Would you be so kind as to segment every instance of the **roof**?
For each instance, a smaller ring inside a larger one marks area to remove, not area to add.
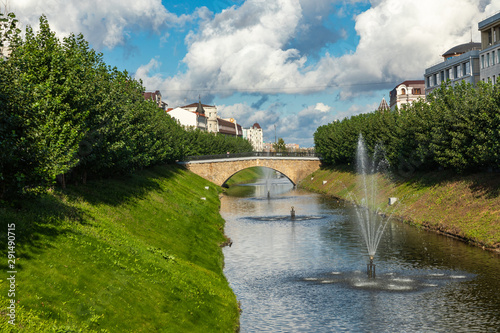
[[[424,85],[425,83],[425,81],[423,80],[407,80],[403,82],[402,82],[395,87],[397,87],[404,84],[406,86],[420,85]]]
[[[254,123],[253,126],[253,127],[257,129],[261,129],[261,127],[258,123]]]
[[[473,50],[480,50],[481,48],[481,43],[472,42],[468,42],[470,43],[461,44],[454,47],[450,49],[442,55],[443,57],[459,55]]]
[[[189,108],[198,107],[200,103],[203,108],[207,107],[216,107],[214,106],[202,104],[199,102],[195,102],[197,103],[188,104],[190,105],[180,106],[182,108]]]
[[[390,110],[390,109],[385,99],[386,98],[383,98],[377,110],[379,111]]]

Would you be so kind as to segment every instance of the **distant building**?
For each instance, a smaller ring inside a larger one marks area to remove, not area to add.
[[[227,119],[217,118],[218,127],[219,129],[219,133],[231,136],[237,136],[242,137],[243,135],[243,131],[241,125],[237,124],[235,120],[233,118]]]
[[[397,107],[399,109],[405,104],[410,104],[419,99],[425,99],[425,84],[424,80],[407,80],[397,85],[394,89],[390,91],[390,109],[393,110]]]
[[[289,152],[298,152],[300,148],[299,145],[300,144],[288,143],[290,144],[285,144],[286,150]]]
[[[500,75],[500,13],[498,13],[478,23],[478,29],[481,33],[481,51],[479,52],[480,62],[480,81],[496,83]]]
[[[162,101],[162,97],[160,92],[161,91],[157,90],[154,92],[143,92],[144,99],[156,103],[162,110],[166,110],[168,105],[164,102]]]
[[[267,142],[263,144],[263,151],[266,152],[274,152],[274,149],[273,144],[275,143]]]
[[[482,44],[478,43],[470,42],[453,47],[442,55],[444,60],[443,62],[430,67],[425,70],[424,78],[425,80],[425,95],[427,95],[440,86],[442,82],[450,80],[452,85],[458,82],[464,81],[475,85],[480,80],[479,55]]]
[[[197,128],[203,131],[207,131],[207,120],[204,114],[194,111],[196,112],[189,111],[185,109],[179,107],[174,109],[167,109],[167,114],[174,118],[183,126],[187,128],[193,128],[193,129]]]
[[[206,118],[206,129],[208,132],[217,133],[219,132],[218,117],[217,113],[218,111],[216,106],[202,104],[200,99],[199,103],[195,103],[184,106],[181,106],[181,108],[192,112],[196,112],[200,114],[204,114]]]
[[[243,138],[247,139],[252,145],[253,149],[258,152],[264,151],[263,135],[263,131],[259,124],[257,123],[253,123],[255,124],[251,127],[246,129],[244,127],[243,132]]]
[[[391,109],[390,108],[385,99],[386,98],[383,98],[377,110],[383,112],[383,111],[387,111]]]

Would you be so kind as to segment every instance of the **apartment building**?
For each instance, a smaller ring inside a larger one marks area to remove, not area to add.
[[[456,82],[466,81],[475,85],[480,79],[480,71],[479,62],[481,46],[481,43],[470,42],[468,43],[458,45],[450,49],[442,55],[443,58],[443,62],[430,67],[425,70],[424,78],[425,84],[425,94],[426,96],[441,85],[441,83],[449,80],[453,86]]]
[[[500,13],[498,13],[478,23],[478,29],[481,33],[481,51],[479,52],[480,62],[480,79],[485,82],[489,82],[496,83],[500,76]]]

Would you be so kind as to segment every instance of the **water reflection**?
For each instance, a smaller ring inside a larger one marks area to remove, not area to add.
[[[224,248],[225,262],[225,273],[242,306],[241,332],[445,332],[496,332],[500,326],[500,299],[499,290],[500,262],[498,257],[456,241],[395,222],[388,225],[377,252],[377,274],[375,279],[366,279],[366,249],[354,219],[355,212],[350,207],[326,197],[294,189],[292,184],[262,184],[256,187],[248,186],[246,196],[239,197],[225,196],[222,201],[221,212],[226,221],[226,232],[233,242],[232,247]],[[296,212],[296,219],[291,218],[290,211],[292,205]],[[269,198],[266,191],[269,187],[274,188]]]

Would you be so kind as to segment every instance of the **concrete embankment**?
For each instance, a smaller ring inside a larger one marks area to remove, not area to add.
[[[378,192],[377,208],[384,213],[408,223],[450,236],[480,247],[500,254],[500,173],[480,173],[464,175],[458,175],[443,171],[421,174],[382,176],[377,176]],[[358,176],[347,167],[335,167],[329,168],[323,167],[301,182],[300,187],[312,191],[349,201],[353,201],[360,197],[361,187],[357,180]],[[395,204],[389,205],[389,198],[398,198]]]

